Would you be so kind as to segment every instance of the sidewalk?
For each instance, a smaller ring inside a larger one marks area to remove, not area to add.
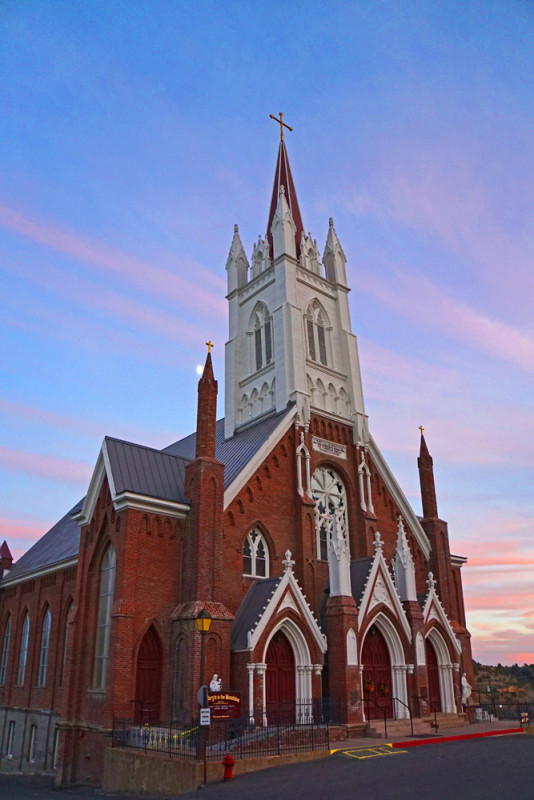
[[[505,734],[512,731],[518,732],[520,726],[517,721],[503,720],[492,722],[482,722],[469,725],[443,729],[443,731],[438,730],[437,734],[433,733],[411,736],[381,738],[365,737],[348,739],[340,742],[333,742],[331,751],[355,749],[363,747],[391,745],[395,747],[401,743],[405,746],[413,746],[417,744],[445,741],[458,738],[466,739],[471,738],[478,738],[482,735],[496,735],[500,733]]]

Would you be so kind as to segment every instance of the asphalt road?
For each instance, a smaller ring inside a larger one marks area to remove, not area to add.
[[[500,737],[436,744],[411,748],[397,754],[361,759],[338,753],[324,760],[282,767],[238,777],[231,782],[212,784],[188,795],[179,795],[181,799],[224,800],[326,800],[337,798],[351,800],[490,800],[534,800],[534,737],[526,735],[509,735]],[[119,797],[88,788],[79,788],[56,790],[50,786],[50,779],[1,775],[0,780],[0,800],[82,800]],[[135,800],[149,800],[145,796],[136,796]]]

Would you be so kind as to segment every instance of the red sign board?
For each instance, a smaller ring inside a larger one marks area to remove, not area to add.
[[[211,713],[211,719],[239,719],[241,716],[241,698],[239,692],[221,692],[217,693],[210,693],[208,696],[208,702]]]

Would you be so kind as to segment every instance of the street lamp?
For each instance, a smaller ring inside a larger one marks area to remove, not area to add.
[[[205,636],[211,627],[212,618],[209,612],[203,607],[195,619],[198,630],[201,636],[201,650],[200,673],[200,683],[202,687],[205,683],[205,678],[204,674],[205,668]]]

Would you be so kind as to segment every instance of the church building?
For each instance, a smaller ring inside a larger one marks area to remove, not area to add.
[[[351,328],[346,259],[331,218],[322,255],[315,238],[305,232],[284,140],[279,146],[265,237],[254,243],[249,261],[236,224],[227,260],[229,333],[226,345],[224,418],[216,420],[217,383],[209,350],[198,388],[197,424],[194,433],[160,450],[106,436],[85,496],[15,564],[5,541],[0,550],[0,771],[56,771],[58,784],[100,780],[114,717],[150,724],[185,723],[198,716],[197,691],[215,673],[225,689],[241,695],[242,717],[263,725],[281,718],[303,719],[317,703],[328,703],[347,730],[379,718],[427,715],[430,708],[443,715],[462,714],[460,675],[473,682],[470,636],[466,628],[461,573],[465,558],[450,553],[447,524],[439,517],[431,457],[421,430],[418,460],[423,516],[415,514],[374,440],[365,410],[356,337]],[[208,633],[200,634],[197,619],[212,619]]]

